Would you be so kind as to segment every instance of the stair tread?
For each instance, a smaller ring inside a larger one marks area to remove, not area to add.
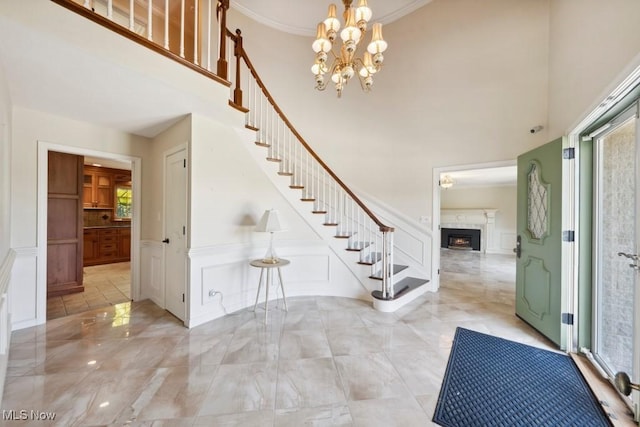
[[[345,249],[348,251],[360,251],[370,246],[372,242],[357,241],[359,242],[353,242]]]
[[[256,141],[255,144],[262,147],[270,147],[271,145],[267,143],[258,141]]]
[[[336,223],[334,223],[326,222],[328,223],[324,223],[323,225],[328,226],[337,226],[340,224]]]
[[[278,175],[283,176],[293,176],[293,173],[291,172],[278,172]]]
[[[245,128],[253,131],[257,131],[260,129],[252,125],[247,124],[246,123]]]
[[[347,239],[353,236],[355,234],[351,233],[342,233],[334,235],[334,238],[343,239]]]
[[[312,211],[313,214],[325,214],[328,212],[325,210],[315,210],[317,211]]]
[[[393,267],[393,275],[395,275],[407,269],[409,267],[405,265],[394,264]],[[378,280],[382,280],[382,270],[378,270],[374,275],[369,276],[369,278]]]
[[[290,185],[289,188],[294,189],[304,189],[304,186],[296,185]]]
[[[412,277],[406,277],[394,284],[394,298],[392,299],[397,299],[402,296],[409,292],[418,288],[428,283],[430,280],[426,279]],[[372,296],[377,299],[386,300],[382,295],[382,291],[378,290],[372,292]]]
[[[283,159],[271,157],[267,157],[266,160],[272,162],[281,162],[282,160]]]
[[[375,252],[370,255],[364,260],[359,261],[358,264],[365,265],[372,265],[376,263],[382,259],[382,253],[378,252]]]
[[[313,198],[301,198],[300,200],[304,202],[313,202],[317,199]]]

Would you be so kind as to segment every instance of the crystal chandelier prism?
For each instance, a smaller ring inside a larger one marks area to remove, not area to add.
[[[367,4],[367,0],[358,0],[357,8],[352,6],[353,0],[343,0],[344,8],[344,28],[340,31],[341,25],[336,16],[336,5],[330,3],[328,17],[318,24],[316,38],[312,45],[312,49],[316,54],[315,60],[311,70],[315,77],[316,90],[324,90],[329,83],[325,78],[326,73],[330,76],[330,80],[335,86],[338,97],[341,97],[344,86],[356,75],[363,90],[369,92],[373,83],[373,75],[380,71],[384,59],[383,53],[387,48],[387,43],[382,36],[382,24],[374,23],[371,30],[372,34],[371,39],[362,56],[358,56],[359,43],[364,39],[368,24],[373,14]],[[339,53],[335,53],[333,49],[338,33],[342,41]]]

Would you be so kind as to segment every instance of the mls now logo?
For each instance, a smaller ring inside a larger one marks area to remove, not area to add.
[[[56,412],[45,412],[33,410],[2,410],[2,420],[5,421],[26,421],[24,420],[39,421],[54,420],[56,416]]]

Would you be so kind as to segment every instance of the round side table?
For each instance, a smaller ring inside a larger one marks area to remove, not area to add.
[[[267,263],[260,259],[250,261],[251,266],[261,269],[258,289],[257,292],[256,299],[253,310],[255,311],[257,307],[259,296],[263,281],[264,274],[266,269],[265,298],[265,323],[267,323],[268,315],[269,289],[273,281],[273,273],[274,269],[277,269],[280,287],[282,291],[282,295],[285,311],[288,311],[287,307],[285,294],[281,272],[281,268],[291,263],[290,261],[285,259],[279,258],[276,263]]]

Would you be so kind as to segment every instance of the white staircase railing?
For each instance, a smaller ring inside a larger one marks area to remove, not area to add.
[[[336,175],[316,154],[291,124],[268,91],[258,75],[242,46],[242,37],[239,30],[235,34],[227,33],[234,43],[236,76],[242,75],[246,76],[245,89],[247,104],[242,104],[242,93],[239,99],[235,98],[233,104],[246,112],[246,127],[256,132],[255,144],[266,148],[266,160],[279,163],[278,175],[290,177],[290,189],[300,190],[300,201],[310,203],[310,211],[321,216],[324,226],[335,227],[334,237],[346,240],[345,250],[360,252],[359,263],[370,266],[370,277],[378,276],[382,279],[381,295],[383,299],[394,299],[393,274],[393,228],[384,224]]]

